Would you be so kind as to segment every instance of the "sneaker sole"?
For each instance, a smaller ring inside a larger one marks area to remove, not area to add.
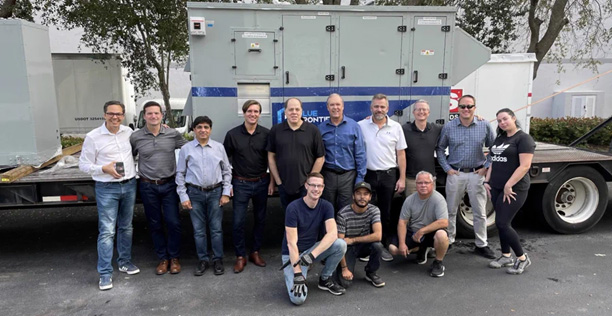
[[[194,276],[201,276],[205,273],[203,272],[199,273],[201,272],[194,272]]]
[[[214,274],[215,275],[223,275],[224,273],[224,271],[220,271],[220,272],[215,271]]]
[[[443,267],[442,272],[441,274],[437,274],[437,275],[432,272],[430,272],[430,276],[433,277],[442,277],[444,276],[445,268],[446,267]]]
[[[365,279],[370,282],[371,282],[372,285],[378,288],[385,286],[385,285],[387,283],[383,282],[379,284],[377,284],[371,279],[367,276],[366,275]]]
[[[382,260],[386,262],[390,262],[394,260],[394,258],[381,258]]]
[[[129,271],[120,269],[118,270],[123,273],[128,273],[126,274],[131,275],[137,274],[141,271],[138,269],[133,271]]]
[[[359,258],[359,261],[364,262],[369,262],[369,258],[365,259],[367,258]]]
[[[109,285],[103,286],[99,286],[99,289],[103,291],[106,290],[112,289],[113,287],[113,285],[111,284]]]
[[[523,269],[522,271],[517,270],[513,270],[515,271],[509,269],[505,271],[509,274],[518,275],[522,274],[525,270],[525,269],[531,265],[531,262],[529,262]]]
[[[335,292],[328,288],[320,285],[318,285],[318,287],[319,289],[327,291],[334,295],[338,296],[344,294],[344,292]]]
[[[494,266],[490,265],[487,267],[494,269],[500,269],[504,267],[509,267],[513,266],[513,263],[510,263],[502,265],[498,266]]]

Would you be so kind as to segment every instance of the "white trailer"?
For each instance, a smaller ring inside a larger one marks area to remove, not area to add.
[[[53,53],[52,57],[53,71],[57,100],[60,128],[61,134],[83,135],[95,128],[99,127],[104,121],[103,106],[106,101],[113,100],[121,101],[126,107],[126,113],[123,124],[133,126],[136,119],[133,87],[127,78],[127,70],[122,67],[120,59],[115,55],[91,54],[75,54]]]

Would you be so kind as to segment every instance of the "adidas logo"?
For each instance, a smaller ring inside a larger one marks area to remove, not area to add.
[[[507,162],[507,158],[505,157],[496,156],[492,156],[491,159],[494,162]]]
[[[506,145],[504,145],[503,143],[498,146],[496,146],[494,145],[491,149],[492,153],[496,155],[500,155],[504,150],[510,146],[510,144]]]

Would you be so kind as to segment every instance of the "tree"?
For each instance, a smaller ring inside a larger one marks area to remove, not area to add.
[[[182,0],[66,0],[62,1],[46,0],[35,0],[36,7],[43,15],[43,21],[66,29],[81,28],[85,31],[80,42],[98,53],[117,53],[121,55],[123,66],[129,70],[129,75],[139,95],[152,88],[159,88],[164,101],[169,125],[175,126],[170,106],[169,73],[171,61],[184,62],[188,54],[186,1]]]
[[[33,22],[32,9],[32,4],[27,0],[23,0],[19,1],[15,0],[0,0],[0,18],[19,18]]]

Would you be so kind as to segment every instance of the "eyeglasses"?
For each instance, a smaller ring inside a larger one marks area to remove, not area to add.
[[[461,109],[471,109],[475,107],[475,105],[459,105],[458,107]]]
[[[308,186],[313,187],[317,189],[321,189],[324,188],[325,185],[323,184],[315,184],[307,183]]]
[[[430,109],[422,108],[417,108],[419,109],[414,109],[415,112],[428,112],[429,110]]]
[[[118,113],[108,112],[104,114],[108,115],[110,117],[120,117],[124,116],[124,113]]]
[[[417,185],[428,185],[433,183],[430,181],[428,182],[416,182]]]

